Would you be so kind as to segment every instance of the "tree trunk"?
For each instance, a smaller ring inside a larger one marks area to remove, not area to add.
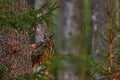
[[[25,74],[28,74],[32,72],[32,68],[31,57],[30,50],[28,46],[29,42],[29,37],[30,37],[28,33],[26,31],[26,34],[21,31],[22,32],[20,32],[16,30],[13,32],[0,32],[0,63],[5,69],[5,71],[2,77],[4,78],[11,77],[16,77],[21,76]],[[16,2],[15,2],[14,6],[13,6],[16,11],[20,11],[27,6],[27,0],[20,0]]]
[[[57,29],[58,33],[57,37],[58,49],[62,55],[68,55],[66,56],[73,55],[71,56],[70,57],[71,60],[73,59],[73,61],[69,61],[65,60],[64,60],[60,62],[60,66],[64,67],[65,69],[64,71],[60,70],[59,75],[59,80],[84,80],[85,78],[85,60],[83,58],[86,53],[87,50],[86,43],[85,37],[86,39],[85,31],[86,33],[85,27],[86,26],[82,25],[82,8],[83,4],[82,6],[82,0],[59,0],[58,3],[59,8],[58,11],[58,27]],[[79,66],[81,67],[78,67]]]

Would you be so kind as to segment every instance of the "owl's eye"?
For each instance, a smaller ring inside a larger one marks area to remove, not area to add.
[[[34,49],[36,46],[36,44],[30,44],[29,47],[30,49]]]

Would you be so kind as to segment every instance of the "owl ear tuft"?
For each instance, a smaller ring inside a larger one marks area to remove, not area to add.
[[[54,34],[55,33],[51,33],[49,36],[49,39],[53,38]]]

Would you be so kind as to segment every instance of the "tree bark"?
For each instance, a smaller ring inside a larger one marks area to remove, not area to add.
[[[5,71],[2,76],[3,78],[12,77],[16,77],[31,73],[32,72],[32,68],[31,57],[30,50],[28,46],[29,42],[29,38],[30,36],[26,31],[26,34],[21,31],[22,32],[20,32],[16,30],[12,32],[9,31],[5,32],[0,32],[0,63],[5,69]],[[14,9],[14,10],[19,11],[20,11],[27,6],[27,0],[20,0],[16,2],[14,3],[16,4],[12,5]]]

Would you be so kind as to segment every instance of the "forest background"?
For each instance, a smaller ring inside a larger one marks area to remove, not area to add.
[[[120,56],[119,52],[120,44],[120,17],[120,0],[1,0],[0,3],[0,80],[120,80]]]

